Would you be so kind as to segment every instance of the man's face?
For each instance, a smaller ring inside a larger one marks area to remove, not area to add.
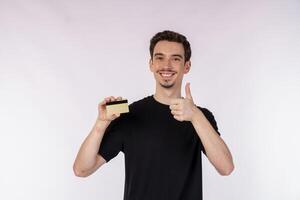
[[[182,44],[175,42],[171,42],[163,40],[164,41],[160,41],[155,45],[153,53],[153,58],[150,62],[150,69],[153,73],[157,84],[164,88],[171,88],[175,89],[177,88],[181,88],[182,79],[184,74],[188,73],[190,66],[190,61],[185,62],[184,55],[184,49]]]

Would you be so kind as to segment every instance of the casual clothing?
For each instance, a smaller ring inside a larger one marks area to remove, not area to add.
[[[121,151],[125,154],[125,177],[124,200],[202,200],[202,168],[201,151],[205,153],[202,143],[191,122],[187,121],[180,122],[174,118],[168,105],[159,102],[151,95],[129,105],[129,113],[125,113],[110,123],[104,135],[99,149],[99,153],[107,162],[113,158]],[[217,124],[212,113],[208,109],[204,108],[198,107],[200,109],[219,135]]]

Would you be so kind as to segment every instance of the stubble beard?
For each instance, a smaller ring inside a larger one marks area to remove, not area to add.
[[[171,88],[176,84],[174,83],[170,83],[172,84],[165,83],[167,84],[161,83],[159,81],[159,83],[162,87],[167,89]]]

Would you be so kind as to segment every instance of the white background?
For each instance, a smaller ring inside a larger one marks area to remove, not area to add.
[[[97,105],[104,97],[112,95],[127,97],[130,103],[154,93],[155,80],[148,67],[149,53],[149,40],[156,32],[168,29],[177,31],[187,36],[192,46],[192,69],[184,79],[183,84],[190,80],[192,94],[197,105],[209,108],[214,114],[223,138],[233,154],[236,170],[228,177],[221,177],[204,156],[203,161],[203,179],[204,199],[209,200],[221,199],[232,200],[300,200],[299,179],[300,174],[299,148],[300,57],[300,2],[291,0],[249,1],[97,1],[72,0],[18,1],[0,0],[0,189],[0,199],[27,199],[38,200],[43,199],[76,200],[83,199],[96,200],[101,199],[118,200],[123,198],[124,176],[124,157],[121,153],[90,177],[82,178],[75,177],[72,170],[72,165],[80,145],[89,132],[95,121],[97,114]]]

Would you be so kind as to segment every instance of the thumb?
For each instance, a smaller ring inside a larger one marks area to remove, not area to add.
[[[185,87],[186,98],[189,99],[193,100],[192,99],[192,97],[190,87],[190,83],[188,82]]]

